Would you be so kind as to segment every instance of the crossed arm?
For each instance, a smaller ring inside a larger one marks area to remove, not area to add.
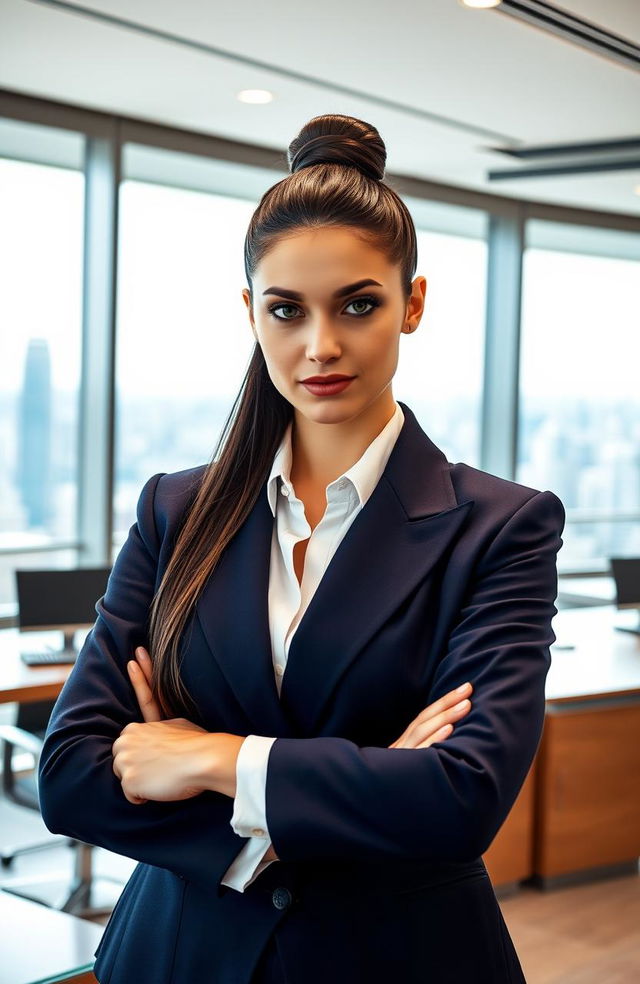
[[[112,747],[114,773],[121,783],[124,796],[132,803],[145,803],[148,799],[179,800],[198,795],[205,790],[219,792],[232,798],[236,796],[236,770],[238,753],[245,738],[227,733],[210,733],[183,718],[164,720],[151,687],[152,666],[149,654],[145,647],[139,645],[135,652],[136,659],[128,661],[127,668],[144,722],[126,725]],[[427,747],[437,740],[443,740],[451,733],[455,722],[461,720],[470,708],[471,683],[466,683],[425,708],[390,747],[418,748]],[[279,860],[272,843],[261,860]]]

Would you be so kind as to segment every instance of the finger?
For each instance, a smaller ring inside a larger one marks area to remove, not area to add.
[[[441,728],[436,732],[424,741],[414,746],[417,748],[429,747],[436,742],[445,740],[453,731],[453,725],[447,724]]]
[[[410,736],[415,726],[431,719],[456,704],[464,697],[470,697],[473,687],[469,680],[457,688],[449,692],[422,710],[408,726],[397,741],[399,744]]]
[[[453,725],[449,723],[439,728],[435,733],[431,734],[428,738],[418,742],[414,735],[413,740],[407,739],[399,739],[388,747],[393,748],[416,748],[427,747],[436,741],[443,740],[453,731]]]
[[[151,693],[153,693],[152,679],[153,671],[151,658],[146,648],[142,646],[138,646],[135,650],[135,654],[137,659],[137,664],[141,669]],[[157,721],[162,718],[162,713],[158,704],[156,701],[155,705],[158,715]]]
[[[434,716],[425,720],[416,719],[392,747],[406,747],[415,748],[446,726],[459,721],[470,710],[471,702],[467,697],[464,700]]]
[[[131,660],[127,664],[130,678],[145,722],[156,721],[161,720],[161,714],[148,683],[141,668],[136,662]]]
[[[456,705],[447,709],[434,717],[415,725],[411,730],[410,736],[412,743],[421,742],[435,733],[447,725],[457,722],[468,713],[471,707],[471,701],[466,699]]]
[[[143,672],[149,686],[151,687],[152,683],[152,666],[151,659],[147,650],[142,646],[138,646],[135,650],[135,656]]]
[[[467,681],[459,687],[447,693],[441,698],[429,705],[418,715],[413,723],[421,723],[441,713],[451,707],[457,704],[464,698],[470,698],[473,688],[471,683]]]

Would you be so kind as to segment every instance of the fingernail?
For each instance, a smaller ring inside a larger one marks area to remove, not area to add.
[[[130,673],[135,672],[137,669],[137,665],[134,661],[130,661],[127,663],[127,667]]]
[[[456,692],[464,692],[470,684],[469,680],[463,684],[457,688]]]
[[[470,706],[470,701],[466,699],[455,705],[453,709],[456,710],[461,710]]]
[[[136,654],[138,657],[143,659],[146,658],[146,654],[144,650],[141,648],[139,646],[137,650],[136,648]]]

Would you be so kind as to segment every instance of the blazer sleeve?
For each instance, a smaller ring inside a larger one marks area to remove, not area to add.
[[[562,543],[565,513],[561,500],[550,490],[533,494],[503,525],[481,557],[436,671],[427,705],[468,680],[473,683],[472,707],[447,738],[422,749],[363,747],[341,737],[277,738],[270,749],[267,772],[266,809],[268,828],[276,854],[283,862],[325,857],[372,861],[392,860],[465,861],[479,858],[488,848],[510,810],[532,764],[541,737],[545,708],[545,680],[550,664],[550,644],[557,639],[551,627],[557,593],[556,555]]]
[[[222,793],[207,790],[189,800],[132,804],[125,798],[120,782],[113,771],[112,745],[127,723],[143,720],[125,665],[139,644],[148,647],[147,622],[158,568],[159,540],[154,517],[154,498],[163,473],[152,476],[143,487],[137,505],[137,518],[111,570],[104,596],[95,603],[98,616],[55,703],[48,723],[38,769],[39,798],[42,817],[48,829],[151,865],[163,867],[209,891],[217,887],[224,872],[246,842],[229,826],[234,801]]]

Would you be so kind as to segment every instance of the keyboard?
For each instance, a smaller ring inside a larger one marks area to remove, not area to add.
[[[24,663],[28,665],[48,665],[71,664],[75,663],[78,653],[71,650],[63,650],[47,649],[49,650],[25,651],[21,652],[21,658]]]

